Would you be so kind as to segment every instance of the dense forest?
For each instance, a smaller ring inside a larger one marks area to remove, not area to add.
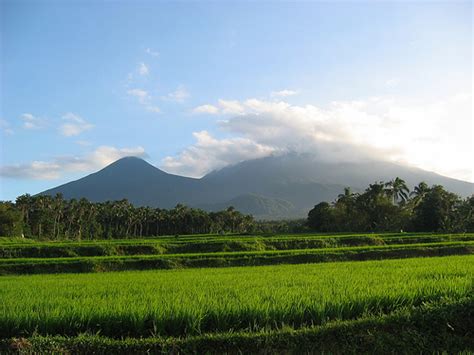
[[[166,235],[221,233],[244,233],[250,231],[254,222],[253,216],[243,214],[231,207],[223,211],[215,212],[208,212],[179,204],[174,208],[169,210],[156,208],[142,207],[135,207],[126,200],[93,203],[85,199],[75,200],[65,200],[60,193],[53,197],[45,195],[31,196],[27,194],[17,197],[16,203],[6,202],[0,202],[0,236],[22,236],[42,239],[102,239]]]
[[[218,212],[208,212],[179,204],[171,210],[146,207],[135,207],[126,200],[93,203],[85,199],[75,200],[65,200],[60,193],[53,197],[45,195],[31,196],[27,194],[18,197],[15,202],[0,202],[0,236],[21,236],[42,239],[71,239],[78,240],[189,234],[226,233],[282,233],[310,231],[323,232],[381,232],[385,231],[456,232],[474,232],[474,196],[463,199],[438,185],[430,187],[424,182],[420,183],[410,192],[404,181],[400,177],[388,182],[379,182],[372,184],[362,193],[354,193],[347,187],[333,203],[321,202],[309,211],[307,220],[294,221],[255,221],[251,215],[245,215],[231,207]]]
[[[357,232],[384,231],[454,232],[474,232],[474,195],[464,199],[446,190],[440,185],[434,185],[430,188],[424,181],[418,184],[413,191],[409,190],[404,180],[397,178],[388,182],[379,182],[372,184],[362,193],[352,193],[348,187],[332,204],[325,202],[318,203],[309,213],[307,222],[308,226],[311,230],[323,232],[342,232],[346,231]]]

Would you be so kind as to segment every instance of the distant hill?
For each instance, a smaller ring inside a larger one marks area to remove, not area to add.
[[[225,202],[210,204],[197,205],[196,207],[211,211],[217,211],[225,209],[231,206],[236,207],[241,212],[245,214],[251,214],[257,218],[261,219],[278,218],[285,218],[292,217],[295,213],[295,206],[290,202],[282,199],[270,198],[255,194],[244,194],[236,197]]]
[[[345,186],[349,186],[356,191],[361,191],[375,181],[387,181],[397,176],[403,178],[411,188],[422,181],[432,184],[440,184],[450,191],[465,197],[474,193],[474,184],[446,177],[430,172],[387,162],[375,161],[344,163],[333,163],[320,161],[310,154],[288,154],[281,156],[273,156],[247,161],[212,172],[200,179],[189,178],[166,173],[141,159],[132,157],[122,158],[99,171],[80,179],[43,192],[42,194],[54,195],[61,192],[65,198],[79,198],[84,197],[92,201],[118,200],[126,198],[135,205],[144,205],[165,208],[170,208],[180,203],[209,210],[218,210],[232,205],[237,209],[261,218],[285,218],[305,216],[314,204],[323,201],[333,201]]]

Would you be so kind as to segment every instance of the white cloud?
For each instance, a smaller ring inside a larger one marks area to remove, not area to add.
[[[206,104],[194,108],[192,112],[198,114],[206,113],[207,114],[217,114],[219,113],[227,115],[238,115],[245,114],[249,109],[264,110],[266,105],[267,108],[275,106],[275,102],[261,101],[257,99],[249,99],[242,102],[237,101],[239,100],[229,100],[219,99],[217,105]],[[283,102],[279,102],[278,105],[288,106],[289,104]]]
[[[61,118],[67,122],[60,125],[59,130],[60,134],[67,137],[76,136],[87,130],[88,130],[94,127],[94,125],[89,123],[84,119],[78,115],[71,113],[67,113]]]
[[[148,75],[149,73],[149,69],[146,65],[146,64],[142,62],[140,63],[139,63],[137,71],[138,71],[139,75],[144,76]]]
[[[219,99],[217,105],[207,104],[199,106],[193,109],[193,113],[200,114],[204,113],[209,114],[216,114],[220,113],[228,115],[237,115],[245,113],[245,108],[243,104],[236,100],[229,100]]]
[[[128,86],[133,85],[137,83],[142,83],[147,80],[148,75],[150,74],[150,70],[148,66],[143,62],[139,62],[136,66],[132,71],[128,73],[127,78],[125,82],[125,86],[130,87]]]
[[[161,113],[161,109],[157,106],[152,104],[151,101],[152,98],[146,90],[135,88],[137,89],[132,89],[127,91],[128,95],[129,95],[136,98],[137,99],[139,104],[143,106],[147,111],[155,113]]]
[[[11,135],[15,133],[14,132],[9,122],[3,119],[0,119],[0,131],[7,135]]]
[[[187,148],[176,157],[169,156],[163,159],[162,164],[162,168],[169,172],[182,174],[188,176],[199,177],[203,175],[207,172],[234,163],[254,158],[263,157],[268,155],[275,151],[273,148],[256,143],[249,139],[243,138],[217,139],[213,137],[206,131],[194,132],[193,135],[197,141],[195,144]]]
[[[174,91],[165,96],[160,97],[166,101],[171,101],[178,102],[180,103],[185,101],[190,95],[186,88],[182,85],[179,85],[177,89]]]
[[[25,113],[21,115],[21,119],[23,122],[23,128],[30,130],[39,129],[44,128],[46,125],[46,120],[42,118],[34,116],[33,114],[29,113]]]
[[[136,98],[140,104],[146,104],[150,99],[151,98],[147,91],[142,89],[136,88],[135,89],[131,89],[127,91],[128,95],[132,96]]]
[[[284,97],[293,96],[299,93],[298,92],[298,91],[291,90],[287,89],[286,89],[279,91],[274,91],[270,93],[271,97]]]
[[[146,48],[145,52],[150,55],[154,57],[159,57],[160,55],[160,53],[159,52],[154,50],[150,48]]]
[[[30,163],[23,164],[9,165],[0,167],[0,176],[11,178],[18,178],[44,180],[50,180],[57,179],[69,173],[90,172],[100,169],[113,162],[123,157],[128,156],[146,157],[147,155],[142,147],[126,148],[117,148],[109,146],[100,146],[95,150],[83,156],[59,156],[49,161],[34,161]]]
[[[60,165],[54,162],[34,161],[28,164],[22,164],[12,165],[0,167],[0,176],[10,178],[23,178],[30,179],[47,180],[56,179],[60,177],[59,173]]]
[[[248,159],[276,152],[292,151],[316,153],[323,159],[334,161],[352,161],[359,159],[375,158],[403,163],[457,178],[474,181],[473,171],[470,163],[474,154],[473,145],[471,93],[455,95],[431,102],[423,102],[401,99],[378,97],[355,101],[336,101],[323,108],[313,105],[297,106],[282,101],[278,102],[250,99],[243,101],[217,101],[222,113],[234,113],[232,117],[219,121],[219,126],[237,138],[219,140],[209,136],[197,137],[197,143],[187,148],[176,157],[167,157],[163,166],[176,173],[191,174],[195,176],[223,165],[235,163],[244,156]],[[246,147],[261,147],[253,153],[241,155],[239,144],[228,143],[244,138]],[[220,159],[221,146],[225,147],[226,159]],[[203,143],[207,141],[212,141],[212,149]]]
[[[192,112],[198,114],[215,114],[219,113],[219,108],[218,108],[215,106],[207,104],[199,106],[195,108],[194,108]]]
[[[236,100],[227,100],[219,99],[218,102],[219,107],[222,109],[222,113],[227,114],[236,115],[243,114],[245,110],[243,106]]]

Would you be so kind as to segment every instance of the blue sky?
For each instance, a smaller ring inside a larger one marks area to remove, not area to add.
[[[200,2],[1,1],[1,182],[0,199],[14,199],[21,193],[35,193],[90,173],[125,155],[141,156],[166,171],[191,176],[201,176],[211,170],[243,160],[289,151],[318,151],[329,160],[362,159],[372,156],[415,166],[465,180],[474,181],[472,166],[472,2],[418,3],[236,2],[232,3]]]

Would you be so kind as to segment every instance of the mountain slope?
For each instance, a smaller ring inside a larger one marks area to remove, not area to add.
[[[410,188],[422,181],[432,184],[441,184],[448,190],[464,196],[474,193],[474,184],[446,177],[419,169],[378,161],[342,163],[323,162],[308,154],[288,154],[281,156],[273,156],[247,161],[212,172],[200,179],[195,179],[169,174],[160,170],[141,159],[130,157],[121,159],[95,173],[80,179],[43,192],[42,194],[53,195],[60,192],[67,198],[79,198],[84,197],[92,201],[118,200],[126,198],[135,205],[146,205],[154,207],[169,208],[181,203],[210,210],[220,209],[232,205],[240,210],[260,216],[289,217],[304,216],[310,208],[320,201],[333,201],[346,185],[360,192],[375,181],[387,181],[398,176],[405,180]]]
[[[244,193],[245,191],[260,194],[269,198],[277,198],[286,200],[293,204],[299,215],[303,215],[316,203],[322,201],[332,201],[342,192],[344,187],[349,186],[355,191],[362,191],[371,183],[382,180],[388,181],[398,176],[405,180],[410,189],[423,180],[430,185],[439,183],[449,190],[463,196],[471,195],[474,191],[474,184],[442,176],[431,172],[387,162],[373,161],[346,163],[337,163],[323,162],[308,154],[288,154],[281,156],[273,156],[247,161],[215,171],[202,178],[203,182],[209,186],[220,187],[228,186],[227,190],[223,193],[227,198],[230,194],[235,196]]]
[[[299,154],[292,153],[282,156],[273,156],[247,161],[212,172],[204,177],[203,180],[219,183],[224,181],[229,184],[254,182],[251,185],[259,184],[262,189],[270,182],[281,185],[296,184],[310,184],[315,183],[327,185],[337,185],[350,186],[358,189],[365,188],[371,183],[381,180],[388,181],[398,176],[405,180],[410,188],[422,181],[426,181],[429,185],[436,184],[441,184],[451,191],[464,196],[468,196],[474,192],[474,184],[467,182],[450,178],[420,169],[405,166],[393,163],[373,160],[371,161],[335,163],[321,161],[309,154]]]
[[[246,214],[251,214],[257,218],[261,219],[272,218],[288,218],[293,216],[295,212],[295,208],[293,204],[285,200],[265,197],[260,195],[250,193],[248,194],[240,195],[228,201],[220,203],[198,205],[197,207],[210,211],[217,211],[225,209],[232,205],[234,207],[239,211]]]
[[[166,173],[162,171],[141,159],[133,157],[127,157],[119,160],[99,171],[82,178],[43,192],[42,194],[54,195],[61,192],[67,199],[84,197],[91,201],[98,202],[110,200],[119,200],[125,198],[135,205],[146,205],[155,207],[172,208],[179,202],[187,202],[187,196],[197,189],[198,180]]]

